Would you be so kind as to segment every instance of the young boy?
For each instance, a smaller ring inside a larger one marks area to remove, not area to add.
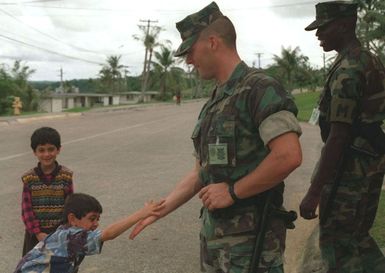
[[[31,148],[38,161],[38,166],[30,170],[22,176],[23,187],[22,200],[22,219],[26,228],[23,250],[23,256],[33,248],[38,242],[43,240],[48,234],[56,230],[61,221],[63,212],[64,202],[67,196],[73,193],[73,180],[72,182],[73,173],[67,168],[58,164],[55,158],[59,155],[61,147],[61,139],[59,134],[55,129],[48,127],[43,127],[34,131],[31,137]]]
[[[164,201],[157,203],[152,202],[146,203],[144,207],[133,214],[110,225],[105,230],[97,230],[102,207],[98,201],[93,197],[89,195],[81,193],[75,193],[68,197],[65,203],[63,217],[64,224],[58,227],[56,231],[48,236],[26,255],[22,258],[17,267],[15,273],[25,273],[30,272],[39,273],[43,272],[60,273],[72,273],[76,272],[85,255],[99,254],[104,241],[111,240],[120,235],[139,221],[149,216],[159,216],[159,210],[163,209],[164,205]]]

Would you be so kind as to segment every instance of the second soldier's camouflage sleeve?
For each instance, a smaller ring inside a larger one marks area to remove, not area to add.
[[[365,80],[364,75],[360,72],[359,67],[355,62],[346,59],[341,62],[340,67],[335,72],[330,82],[331,98],[330,118],[330,122],[340,122],[352,124],[358,114],[358,102],[363,93],[364,87],[363,81]]]

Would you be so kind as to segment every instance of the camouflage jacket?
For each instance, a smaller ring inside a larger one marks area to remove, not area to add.
[[[380,126],[385,118],[385,70],[383,65],[379,59],[371,53],[363,48],[360,44],[346,48],[338,55],[329,72],[325,86],[320,98],[320,116],[319,121],[322,139],[326,141],[330,128],[330,122],[340,122],[352,124],[355,130],[359,130],[360,125],[378,123]],[[357,135],[353,141],[353,145],[364,151],[371,153],[376,153],[367,140]]]
[[[263,160],[270,151],[261,138],[259,131],[260,124],[269,116],[282,110],[297,114],[297,108],[289,95],[277,81],[265,75],[256,69],[250,68],[242,61],[236,68],[224,86],[217,87],[212,97],[203,107],[192,135],[196,154],[201,166],[200,177],[204,186],[213,183],[223,182],[234,183],[255,169]],[[283,191],[283,184],[276,188],[281,196]],[[248,205],[250,200],[246,200],[239,202]],[[282,198],[279,198],[278,207],[282,202]]]

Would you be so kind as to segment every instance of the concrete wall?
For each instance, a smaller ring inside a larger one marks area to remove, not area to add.
[[[68,98],[67,101],[67,109],[71,109],[74,108],[74,98]]]
[[[108,106],[109,104],[109,97],[107,96],[105,97],[103,97],[103,106]]]
[[[62,101],[62,99],[52,98],[47,98],[49,99],[44,99],[40,104],[40,110],[44,111],[45,112],[62,112],[63,108]]]
[[[51,112],[52,108],[52,106],[51,99],[45,99],[41,101],[39,105],[39,110],[45,112]]]
[[[113,96],[112,99],[112,105],[119,105],[120,100],[120,96],[119,95],[117,96]]]
[[[82,107],[82,98],[78,97],[77,96],[74,100],[74,106],[77,107]]]
[[[63,109],[62,104],[62,99],[52,98],[52,107],[51,112],[62,112]]]

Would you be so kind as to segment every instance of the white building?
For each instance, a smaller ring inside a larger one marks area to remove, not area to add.
[[[40,111],[49,112],[62,112],[63,110],[67,110],[79,107],[88,107],[107,106],[111,106],[129,104],[134,104],[138,102],[141,96],[141,92],[133,91],[135,92],[124,92],[116,94],[83,93],[54,93],[42,99],[39,108]],[[156,91],[147,91],[145,93],[144,102],[149,102],[153,100],[155,96],[160,93]]]

